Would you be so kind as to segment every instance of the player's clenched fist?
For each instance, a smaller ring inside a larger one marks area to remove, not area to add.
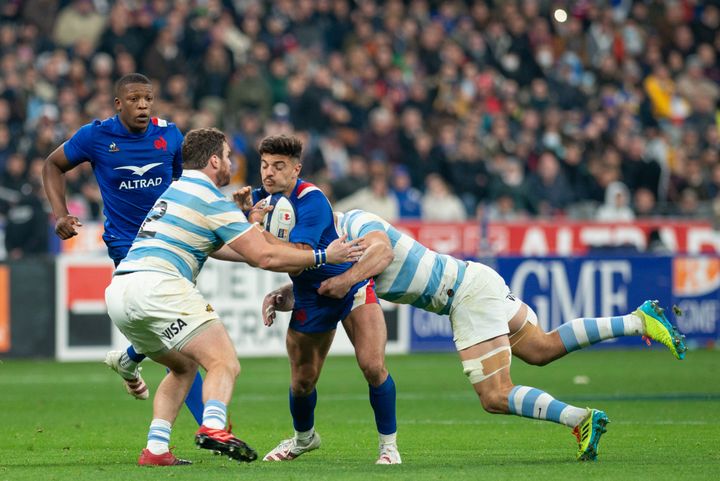
[[[61,240],[65,240],[70,238],[78,234],[78,233],[75,227],[80,227],[83,225],[77,217],[70,215],[66,215],[59,218],[58,219],[55,226],[55,233]]]

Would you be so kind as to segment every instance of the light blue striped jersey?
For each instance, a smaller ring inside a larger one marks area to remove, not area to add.
[[[409,236],[400,232],[390,224],[376,215],[359,210],[353,210],[338,216],[337,227],[340,235],[347,234],[350,241],[375,231],[385,232],[390,240],[395,258],[384,271],[375,277],[376,294],[383,299],[400,304],[410,304],[421,309],[441,314],[448,314],[455,294],[465,275],[466,263],[451,256],[439,254],[427,248]]]
[[[223,245],[231,242],[248,231],[252,226],[234,203],[226,199],[210,179],[199,170],[186,170],[159,198],[143,223],[125,259],[119,265],[115,273],[141,271],[157,271],[184,277],[194,283],[209,254]]]

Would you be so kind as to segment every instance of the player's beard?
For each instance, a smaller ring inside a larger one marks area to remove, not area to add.
[[[222,187],[228,185],[230,181],[231,175],[231,171],[230,167],[226,167],[224,166],[218,171],[217,176],[217,183],[218,187]]]

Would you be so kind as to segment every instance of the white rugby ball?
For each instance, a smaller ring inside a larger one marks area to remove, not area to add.
[[[269,196],[265,199],[266,205],[272,205],[273,209],[265,215],[263,222],[264,228],[274,236],[283,241],[289,241],[290,233],[294,227],[296,222],[296,215],[294,207],[287,197],[280,193],[276,193]]]

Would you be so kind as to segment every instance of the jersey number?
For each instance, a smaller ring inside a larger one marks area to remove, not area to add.
[[[153,208],[148,215],[141,226],[137,237],[141,239],[155,238],[156,232],[151,230],[147,230],[146,228],[148,224],[155,220],[162,218],[165,214],[167,210],[167,202],[162,200],[156,203]]]

